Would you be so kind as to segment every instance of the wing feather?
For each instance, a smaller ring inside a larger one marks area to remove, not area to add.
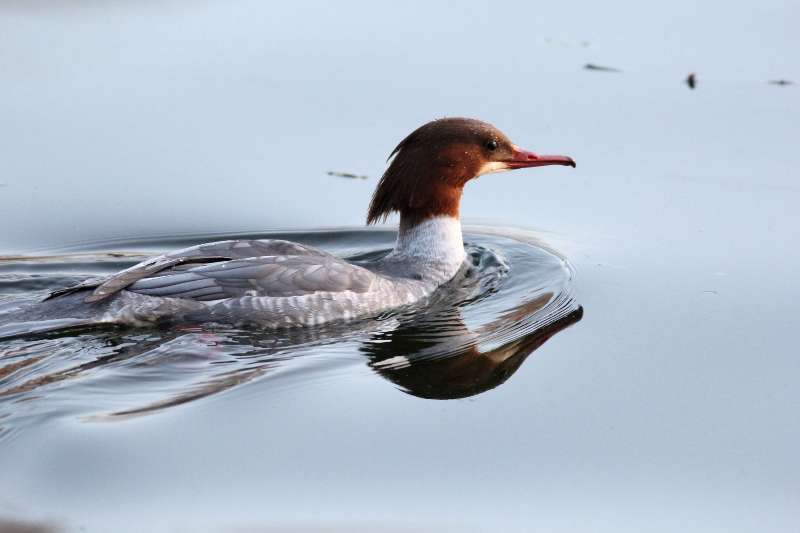
[[[276,239],[219,241],[203,244],[179,250],[146,260],[111,276],[88,279],[76,285],[51,292],[45,300],[72,293],[89,290],[93,291],[85,298],[86,303],[98,302],[142,281],[141,288],[167,287],[185,278],[173,278],[177,273],[193,271],[197,268],[191,265],[204,265],[225,264],[244,259],[269,256],[287,256],[326,258],[334,257],[326,252],[302,244]],[[249,286],[249,282],[244,279],[233,281],[236,276],[231,276],[231,284],[243,288]],[[151,281],[162,278],[170,278],[161,285],[146,285],[143,280]],[[245,262],[235,265],[245,269],[253,266]],[[259,278],[258,272],[250,272],[251,277]]]
[[[180,272],[139,280],[127,287],[130,291],[153,296],[200,299],[193,291],[204,291],[219,298],[231,298],[245,296],[296,296],[318,292],[339,292],[343,291],[364,292],[370,289],[378,276],[359,266],[351,264],[333,256],[265,256],[199,266]],[[206,292],[200,292],[199,296],[206,297]]]

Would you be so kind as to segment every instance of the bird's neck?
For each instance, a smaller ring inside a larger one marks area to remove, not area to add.
[[[413,224],[405,217],[401,216],[399,231],[393,254],[418,261],[424,265],[436,265],[447,270],[451,277],[458,271],[465,258],[465,253],[461,225],[459,218],[447,215],[441,215],[427,218],[421,221],[413,220]]]

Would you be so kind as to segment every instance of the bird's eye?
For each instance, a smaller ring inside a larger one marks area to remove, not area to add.
[[[498,147],[498,142],[493,139],[486,142],[485,146],[489,151],[493,151],[497,149]]]

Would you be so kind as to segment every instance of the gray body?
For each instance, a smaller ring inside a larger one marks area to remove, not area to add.
[[[233,323],[252,323],[271,328],[313,325],[379,314],[383,311],[413,303],[429,295],[440,285],[451,279],[463,264],[464,252],[458,220],[439,222],[435,218],[411,232],[401,233],[394,251],[384,258],[371,263],[355,264],[309,246],[282,240],[233,240],[208,243],[176,251],[145,261],[111,276],[87,280],[75,286],[52,293],[46,299],[54,304],[61,300],[70,305],[83,304],[95,311],[94,322],[133,324],[149,323],[165,319]],[[427,241],[442,238],[457,238],[457,246],[443,252],[431,247]],[[457,236],[453,234],[453,222],[458,225]]]

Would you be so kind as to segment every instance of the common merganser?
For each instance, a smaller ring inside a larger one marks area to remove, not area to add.
[[[282,240],[229,240],[198,245],[149,259],[109,277],[89,279],[77,285],[51,293],[45,300],[59,307],[78,306],[100,318],[99,322],[129,324],[150,323],[161,319],[202,320],[231,323],[253,322],[265,327],[309,326],[331,321],[374,315],[389,309],[411,304],[431,294],[436,288],[452,279],[466,262],[459,213],[460,200],[465,183],[481,175],[506,170],[549,165],[576,166],[572,159],[565,156],[538,155],[515,146],[504,134],[488,123],[468,118],[443,118],[427,123],[406,136],[390,154],[391,163],[379,181],[368,209],[367,225],[383,221],[394,211],[401,216],[395,248],[384,258],[370,263],[354,264],[313,247]]]

